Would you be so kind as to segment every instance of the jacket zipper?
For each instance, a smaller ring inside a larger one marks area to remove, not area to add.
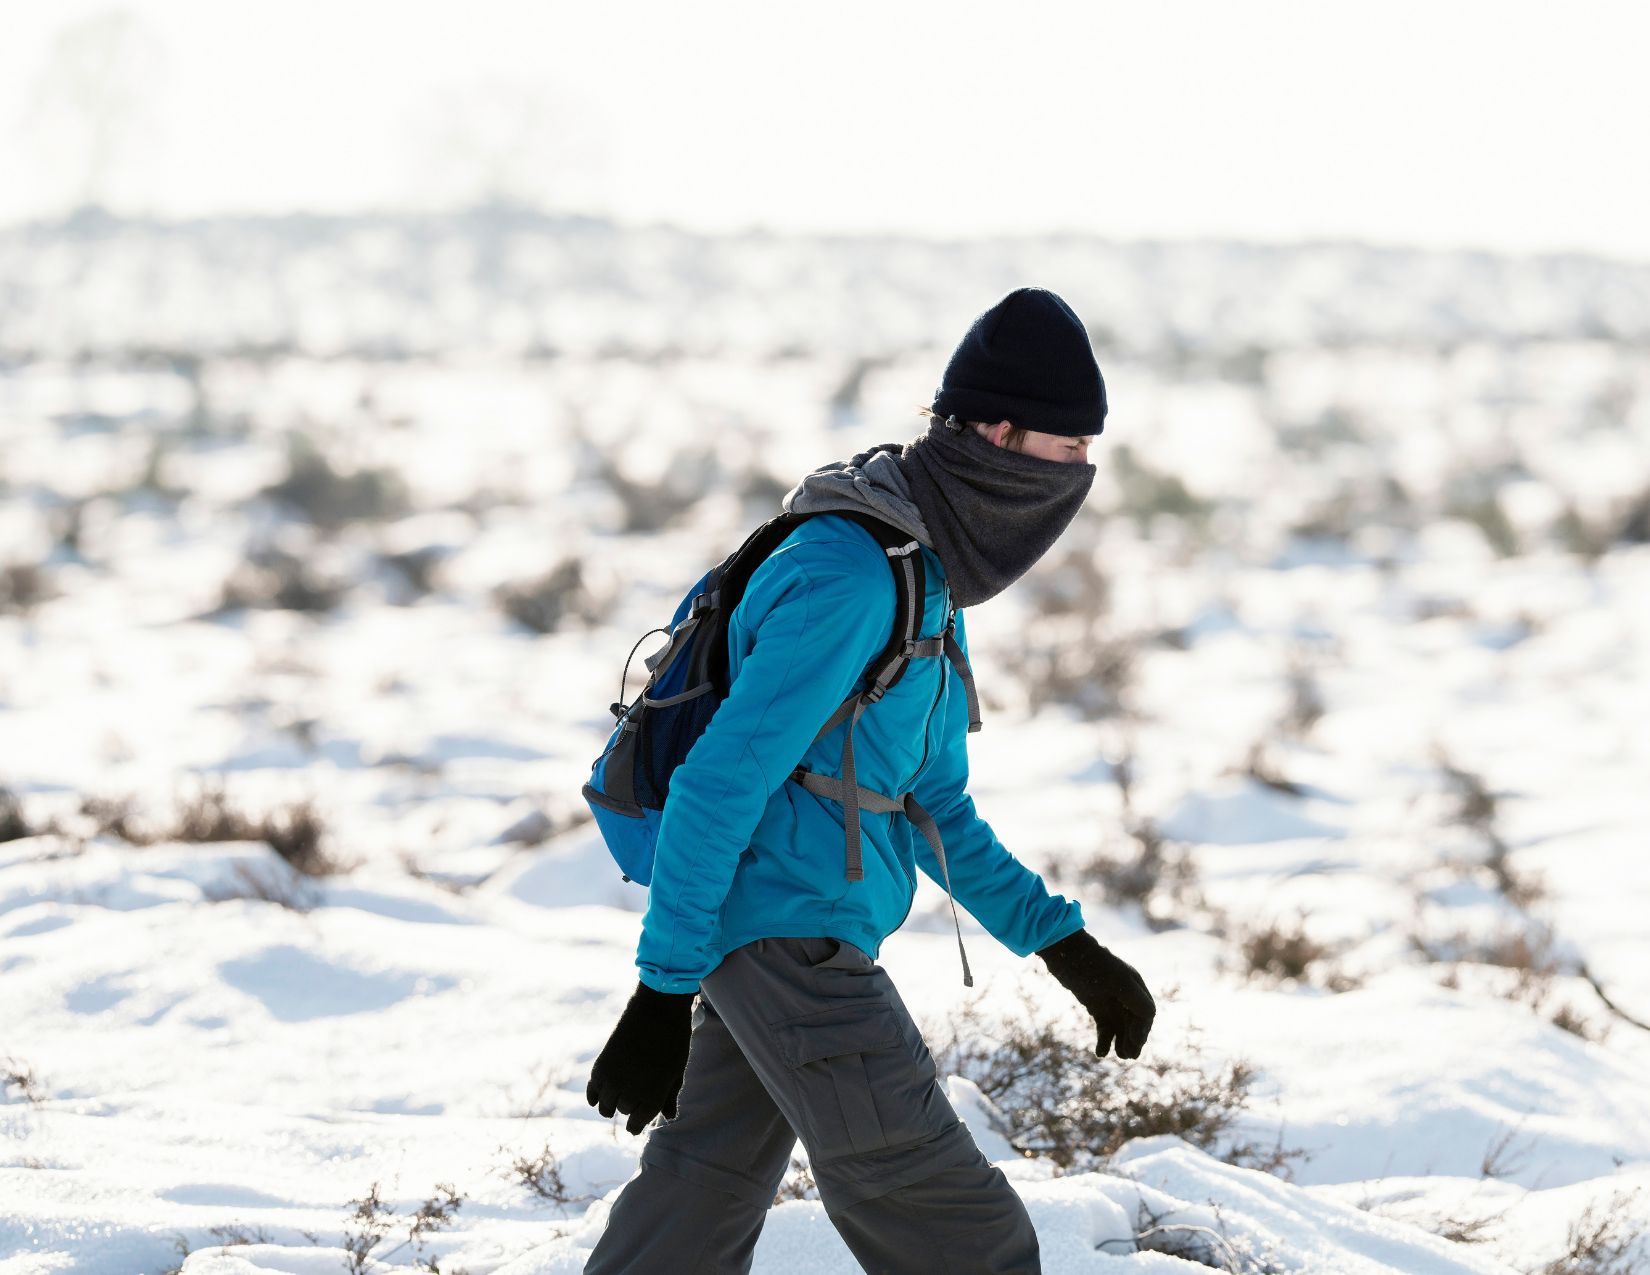
[[[912,780],[913,787],[925,769],[930,749],[932,717],[945,691],[947,669],[942,665],[940,672],[939,684],[933,701],[929,707],[925,721],[924,748],[921,760]]]
[[[934,701],[930,706],[925,726],[923,758],[908,788],[913,788],[926,766],[929,748],[929,732],[933,713],[944,690],[948,673],[947,667],[941,666],[939,683],[940,689],[936,693]],[[917,891],[918,881],[913,879],[911,897],[908,901],[906,911],[892,929],[897,932],[908,917]]]

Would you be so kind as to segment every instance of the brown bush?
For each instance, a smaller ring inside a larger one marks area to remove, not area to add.
[[[1133,1138],[1172,1134],[1228,1162],[1288,1176],[1288,1163],[1306,1153],[1267,1145],[1232,1137],[1233,1126],[1247,1113],[1257,1073],[1247,1063],[1210,1061],[1193,1042],[1174,1054],[1131,1061],[1094,1055],[1092,1031],[1037,1020],[1028,1005],[1015,1018],[987,1020],[974,997],[935,1034],[940,1044],[933,1052],[940,1075],[955,1074],[973,1081],[1008,1119],[1007,1138],[1020,1154],[1044,1156],[1065,1172],[1099,1169],[1115,1151]]]
[[[1530,1275],[1643,1275],[1650,1270],[1650,1246],[1639,1222],[1627,1214],[1636,1202],[1641,1190],[1634,1188],[1616,1193],[1606,1205],[1590,1204],[1568,1227],[1564,1251]]]
[[[46,572],[34,564],[12,563],[0,567],[0,614],[28,615],[38,606],[56,595]]]
[[[25,816],[20,798],[8,789],[0,788],[0,843],[34,835],[38,830],[32,826]]]
[[[104,827],[137,846],[169,841],[200,844],[240,841],[263,841],[296,871],[311,878],[347,870],[325,849],[326,831],[323,818],[308,798],[254,816],[233,803],[221,781],[205,780],[196,791],[181,801],[170,822],[145,830],[136,826],[131,799],[87,798],[82,802],[82,810],[104,820]]]
[[[1189,924],[1192,914],[1214,915],[1199,890],[1196,866],[1187,850],[1166,840],[1150,818],[1124,817],[1124,841],[1099,850],[1069,868],[1056,859],[1046,873],[1053,882],[1069,880],[1079,886],[1098,886],[1109,904],[1138,907],[1150,928],[1160,931]]]
[[[1242,962],[1241,969],[1246,977],[1278,983],[1290,982],[1317,985],[1336,992],[1349,990],[1357,985],[1356,980],[1329,965],[1334,951],[1330,946],[1312,938],[1306,931],[1304,917],[1298,917],[1287,927],[1276,920],[1250,928],[1238,938]]]
[[[258,493],[287,506],[316,527],[331,532],[352,521],[383,519],[405,513],[410,506],[405,484],[398,474],[382,469],[364,469],[347,473],[337,468],[309,436],[296,433],[288,437],[287,474]]]
[[[567,621],[575,619],[588,623],[600,619],[600,608],[584,582],[582,562],[568,557],[536,577],[500,586],[494,591],[495,601],[510,618],[535,633],[546,634],[562,628]]]

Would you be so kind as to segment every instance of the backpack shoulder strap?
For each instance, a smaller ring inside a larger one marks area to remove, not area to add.
[[[889,641],[870,666],[872,680],[867,688],[868,702],[875,702],[900,680],[915,650],[914,644],[919,636],[926,590],[926,573],[919,542],[915,538],[873,515],[855,510],[835,510],[833,514],[857,523],[875,538],[883,549],[894,579],[896,598],[894,621]]]
[[[783,513],[758,526],[718,569],[717,608],[724,626],[743,596],[754,571],[798,526],[812,518],[829,515],[843,517],[863,527],[883,547],[896,588],[896,609],[889,642],[867,668],[871,679],[867,691],[873,703],[898,681],[911,655],[906,649],[918,636],[926,585],[925,572],[917,540],[872,515],[849,509],[798,514]],[[728,655],[725,641],[709,643],[707,672],[724,694],[728,686]],[[834,717],[826,731],[840,723],[842,717]]]
[[[727,628],[734,610],[742,599],[754,572],[790,533],[805,520],[806,516],[783,513],[759,525],[749,534],[744,542],[717,567],[712,577],[716,583],[717,640],[706,643],[706,676],[724,696],[729,690],[729,662],[727,646]]]
[[[840,780],[830,780],[797,768],[790,777],[816,793],[828,786],[845,807],[846,878],[851,881],[863,879],[860,821],[861,791],[857,781],[854,751],[854,729],[859,717],[901,679],[912,658],[919,654],[919,635],[926,590],[925,570],[918,541],[871,514],[854,511],[830,511],[861,525],[882,547],[894,577],[896,593],[895,617],[889,642],[868,668],[869,683],[864,691],[850,694],[816,733],[815,743],[846,720]],[[886,809],[879,794],[867,794],[879,799],[878,809]]]

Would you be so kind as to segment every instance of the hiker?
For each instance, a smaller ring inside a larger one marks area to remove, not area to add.
[[[924,577],[919,643],[900,677],[843,730],[819,734],[889,642],[898,597],[886,548],[850,516],[813,516],[793,530],[753,573],[728,627],[730,691],[669,782],[637,956],[639,982],[592,1070],[586,1097],[606,1116],[624,1112],[633,1135],[661,1114],[585,1268],[586,1275],[745,1272],[800,1136],[826,1213],[862,1267],[873,1272],[1039,1272],[1038,1240],[1019,1195],[982,1154],[951,1106],[921,1034],[876,953],[909,912],[919,867],[977,920],[1018,957],[1035,954],[1096,1019],[1098,1056],[1139,1057],[1156,1010],[1141,975],[1087,934],[1078,902],[1054,894],[1002,845],[967,793],[966,734],[979,723],[962,613],[1009,586],[1050,548],[1079,510],[1096,474],[1086,454],[1106,415],[1105,388],[1084,325],[1056,293],[1021,287],[978,316],[951,355],[924,434],[907,444],[884,444],[812,472],[783,499],[790,513],[869,513],[913,539]],[[846,809],[848,784],[874,794],[910,794],[910,805]],[[964,983],[973,984],[957,924]]]

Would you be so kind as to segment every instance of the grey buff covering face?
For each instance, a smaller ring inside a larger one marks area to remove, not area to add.
[[[967,426],[955,429],[935,418],[926,433],[908,444],[882,444],[812,472],[781,502],[787,511],[804,513],[863,508],[905,530],[934,551],[942,563],[954,603],[962,608],[988,600],[1024,574],[1055,542],[1078,512],[1097,474],[1095,465],[1046,460],[997,446]]]

